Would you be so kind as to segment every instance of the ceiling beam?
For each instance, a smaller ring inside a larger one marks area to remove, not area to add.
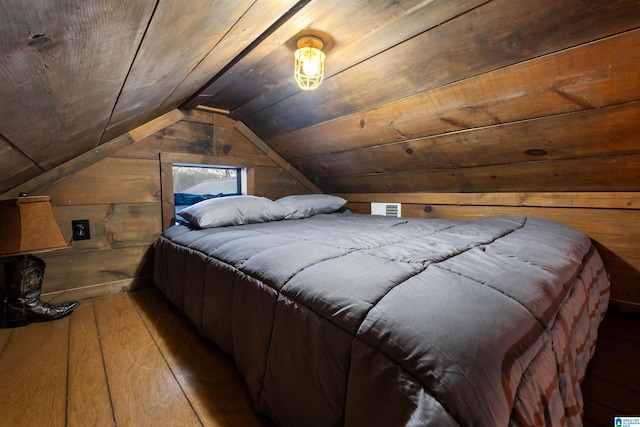
[[[16,198],[21,193],[25,193],[34,195],[68,178],[75,173],[107,157],[121,148],[141,140],[166,127],[182,119],[185,115],[177,109],[169,112],[161,116],[104,143],[95,148],[80,155],[25,182],[12,189],[0,194],[0,200]]]

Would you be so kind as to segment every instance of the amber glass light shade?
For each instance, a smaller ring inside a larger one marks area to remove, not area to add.
[[[305,90],[313,90],[317,88],[323,80],[324,74],[324,69],[325,55],[321,50],[323,46],[323,41],[316,37],[302,37],[297,43],[298,48],[295,52],[295,68],[294,73],[295,79],[300,89]]]
[[[9,200],[0,200],[0,256],[24,255],[52,251],[69,247],[62,234],[54,216],[49,196],[28,196]]]

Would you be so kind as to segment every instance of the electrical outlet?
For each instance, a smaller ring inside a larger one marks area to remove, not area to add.
[[[72,220],[72,225],[73,235],[72,240],[76,241],[79,240],[85,240],[90,239],[90,229],[89,220]]]

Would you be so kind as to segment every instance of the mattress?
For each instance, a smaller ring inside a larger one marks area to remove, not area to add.
[[[187,225],[172,226],[159,237],[155,248],[154,281],[163,294],[187,316],[197,329],[235,360],[258,410],[283,426],[493,426],[521,425],[580,426],[583,404],[580,385],[595,347],[598,326],[608,305],[609,280],[597,251],[585,234],[563,224],[531,217],[489,217],[470,222],[432,219],[393,218],[345,213],[201,230]]]

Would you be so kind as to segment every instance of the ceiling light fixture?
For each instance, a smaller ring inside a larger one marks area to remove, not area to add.
[[[311,36],[299,38],[297,45],[298,49],[295,52],[295,79],[300,89],[305,90],[313,90],[317,88],[323,80],[324,74],[324,67],[325,55],[321,50],[324,45],[322,40],[317,37]]]

